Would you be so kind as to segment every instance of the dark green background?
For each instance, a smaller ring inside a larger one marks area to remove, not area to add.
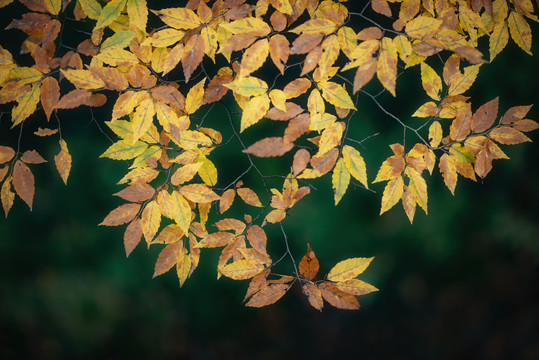
[[[321,313],[311,308],[297,286],[275,305],[261,309],[245,308],[241,302],[248,283],[215,278],[217,252],[209,250],[191,279],[180,290],[175,274],[171,272],[152,280],[153,266],[159,250],[139,247],[126,260],[122,242],[123,228],[97,227],[105,215],[122,201],[111,196],[121,188],[115,185],[125,171],[124,163],[98,158],[110,143],[91,120],[90,112],[59,112],[64,135],[74,159],[68,186],[64,186],[51,161],[59,146],[47,141],[23,144],[29,148],[37,147],[50,163],[31,167],[36,175],[36,197],[32,213],[18,198],[8,218],[0,221],[0,359],[75,359],[173,358],[218,359],[331,358],[342,355],[365,359],[394,358],[427,359],[539,359],[539,293],[538,289],[539,237],[538,145],[533,143],[502,147],[512,160],[498,160],[485,180],[474,183],[460,178],[454,198],[445,187],[438,172],[429,178],[429,216],[418,210],[414,225],[410,225],[400,204],[388,213],[378,217],[382,184],[372,184],[376,194],[359,189],[349,191],[335,208],[329,178],[315,183],[318,189],[299,203],[285,223],[296,259],[300,259],[310,242],[326,272],[341,259],[358,256],[376,256],[363,278],[382,290],[360,298],[362,309],[352,312],[327,308]],[[523,53],[512,41],[505,52],[481,71],[471,98],[475,108],[499,95],[501,113],[511,106],[538,103],[538,60]],[[371,182],[381,161],[391,154],[387,145],[401,140],[401,128],[362,97],[357,115],[352,121],[354,134],[360,139],[378,131],[383,134],[365,142],[360,150],[366,159]],[[410,123],[418,122],[408,116],[427,99],[418,82],[418,68],[398,79],[396,100],[388,95],[381,98],[384,106]],[[223,178],[233,178],[237,153],[223,150],[213,153]],[[281,254],[283,241],[275,225],[268,228],[275,259]],[[2,145],[14,141],[7,117],[0,124]],[[208,125],[218,126],[227,119],[217,112]],[[108,115],[98,111],[95,117],[100,124]],[[531,109],[530,118],[539,119],[537,108]],[[9,20],[2,18],[2,29]],[[16,30],[5,34],[16,37]],[[37,115],[30,121],[42,121]]]

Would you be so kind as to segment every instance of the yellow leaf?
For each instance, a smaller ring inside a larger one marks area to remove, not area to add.
[[[382,164],[373,183],[389,180],[393,179],[400,175],[404,169],[405,162],[402,156],[397,157],[393,156],[385,160]]]
[[[100,60],[106,64],[113,66],[131,66],[139,63],[139,59],[134,54],[130,52],[117,47],[109,48],[105,50],[100,52],[95,58]],[[74,71],[85,71],[83,70],[71,70]]]
[[[164,9],[156,11],[152,10],[153,13],[159,16],[160,19],[168,25],[173,28],[180,29],[193,29],[198,27],[201,23],[200,19],[192,10],[187,8],[180,7],[178,8],[172,8]]]
[[[405,187],[402,197],[402,204],[406,214],[411,224],[412,222],[413,224],[413,219],[415,215],[416,205],[416,200],[410,189],[406,186]]]
[[[15,196],[15,194],[11,188],[12,177],[8,177],[4,182],[2,185],[0,196],[5,215],[7,217],[10,210],[13,204]]]
[[[54,15],[58,15],[62,8],[62,0],[44,0],[44,4],[46,9],[48,13]]]
[[[248,101],[243,110],[240,128],[240,132],[243,132],[247,128],[255,124],[262,119],[269,109],[270,105],[270,97],[266,94],[254,97]]]
[[[67,180],[71,169],[71,156],[68,150],[66,142],[62,139],[60,139],[60,143],[61,149],[60,153],[55,156],[54,159],[57,169],[61,177],[65,184],[67,184]]]
[[[102,8],[98,1],[94,0],[77,0],[84,12],[90,19],[97,20],[102,12]]]
[[[183,123],[177,115],[175,111],[169,106],[160,101],[155,101],[154,104],[155,110],[159,123],[167,133],[171,134],[174,137],[179,135],[179,131],[183,129]]]
[[[227,189],[221,196],[219,207],[219,210],[221,214],[228,210],[232,204],[236,193],[234,189]]]
[[[340,282],[350,280],[363,273],[368,266],[374,258],[366,258],[361,257],[357,258],[352,258],[344,260],[336,264],[330,271],[327,276],[327,279],[334,282]]]
[[[330,150],[336,147],[340,144],[345,127],[345,124],[342,122],[335,122],[326,128],[322,133],[320,137],[319,146],[319,150],[317,156],[321,156]]]
[[[135,33],[131,31],[120,31],[103,41],[100,47],[101,51],[108,49],[117,48],[124,48],[128,46],[131,42],[135,36]]]
[[[147,38],[141,45],[152,45],[155,47],[166,47],[174,44],[181,40],[184,36],[185,32],[175,29],[168,28],[166,29],[160,30],[156,32],[150,37]]]
[[[348,58],[352,59],[351,55],[353,51],[357,45],[356,35],[355,31],[351,28],[347,26],[344,26],[339,29],[337,34],[340,48],[343,52]]]
[[[140,30],[144,32],[146,31],[146,27],[148,15],[148,12],[146,0],[127,0],[127,11],[131,25]]]
[[[414,19],[410,21],[406,24],[405,31],[410,37],[418,39],[428,38],[433,37],[444,22],[441,20],[426,16],[419,16]]]
[[[318,63],[320,73],[320,77],[324,77],[328,72],[337,59],[340,53],[340,47],[338,39],[336,35],[329,35],[322,43],[321,48],[323,52]]]
[[[152,241],[158,230],[160,225],[161,219],[161,210],[156,200],[148,202],[145,207],[142,213],[141,218],[141,227],[145,238],[148,244]]]
[[[494,129],[489,133],[490,137],[495,140],[502,144],[508,145],[512,145],[517,144],[524,142],[532,142],[528,137],[518,130],[512,127],[506,126],[502,126]]]
[[[475,80],[478,74],[481,65],[479,63],[478,65],[474,65],[464,68],[464,72],[462,75],[460,72],[453,77],[451,83],[449,84],[449,88],[448,95],[458,95],[463,93],[471,87]]]
[[[212,146],[212,142],[210,138],[199,131],[191,130],[180,131],[180,135],[178,141],[179,146],[186,150],[191,150],[195,149],[199,146],[204,147]]]
[[[31,115],[36,109],[39,102],[41,93],[40,88],[41,88],[40,84],[37,84],[33,86],[32,85],[31,89],[21,95],[17,100],[17,104],[12,110],[12,128],[19,124]]]
[[[191,180],[197,173],[202,165],[202,162],[196,162],[198,163],[184,165],[174,172],[170,180],[173,185],[177,186],[183,183]]]
[[[120,15],[125,6],[127,0],[112,0],[104,7],[100,14],[95,26],[96,30],[107,26],[114,22]]]
[[[260,201],[257,195],[252,189],[246,188],[237,188],[237,193],[242,199],[246,204],[257,207],[261,207],[263,206]]]
[[[253,260],[238,260],[223,267],[218,269],[219,273],[232,279],[237,280],[243,280],[248,279],[253,277],[265,269],[264,264]]]
[[[345,88],[341,85],[333,82],[327,81],[322,81],[317,84],[318,88],[322,90],[322,95],[324,99],[333,105],[340,108],[347,109],[351,109],[356,110],[353,102]]]
[[[217,184],[218,174],[217,169],[213,163],[205,157],[201,157],[203,158],[198,158],[199,161],[202,160],[202,165],[198,171],[199,176],[206,185],[210,186],[214,186]]]
[[[430,101],[420,106],[418,110],[411,116],[415,117],[427,117],[436,116],[439,112],[438,106],[434,103],[434,102]]]
[[[267,23],[261,19],[252,17],[245,17],[245,18],[227,23],[222,23],[218,26],[225,29],[233,34],[238,34],[248,32],[255,32],[262,37],[268,35],[271,31],[271,29]]]
[[[132,121],[131,121],[133,133],[132,143],[134,143],[143,136],[153,123],[153,118],[155,114],[155,109],[154,104],[152,99],[148,97],[140,103],[135,112]]]
[[[63,75],[72,83],[79,89],[88,89],[90,90],[95,89],[99,89],[105,87],[105,83],[101,79],[94,75],[91,71],[87,70],[81,70],[70,69],[66,70],[61,70]]]
[[[384,190],[382,198],[381,208],[380,215],[392,208],[401,199],[404,189],[404,184],[402,176],[397,176],[388,182]]]
[[[334,284],[341,290],[349,294],[356,296],[364,295],[373,292],[378,291],[378,289],[370,284],[357,279],[353,279],[345,281]]]
[[[198,203],[209,203],[220,199],[220,197],[204,184],[190,184],[184,186],[179,189],[179,192],[189,200]]]
[[[432,99],[436,100],[440,100],[440,95],[442,88],[442,81],[440,77],[430,66],[423,62],[422,61],[421,65],[421,78],[423,87],[427,93]]]
[[[176,264],[176,269],[178,278],[179,280],[180,286],[181,288],[188,277],[189,276],[192,264],[192,260],[190,255],[184,250],[182,256],[181,254],[178,261]]]
[[[351,175],[368,189],[368,183],[366,169],[366,165],[364,160],[358,151],[349,145],[345,145],[342,150],[343,157],[344,163]]]
[[[335,165],[333,170],[332,181],[334,192],[335,205],[337,205],[346,191],[348,187],[350,180],[350,173],[347,168],[342,158],[340,158]]]
[[[191,223],[191,209],[186,199],[177,191],[173,191],[171,195],[173,200],[176,204],[178,211],[175,213],[174,220],[184,233],[187,234],[189,230],[189,227]]]
[[[249,76],[252,72],[260,68],[264,63],[269,53],[269,44],[268,40],[264,38],[259,40],[249,47],[244,53],[241,61],[240,76],[241,77]]]
[[[441,125],[439,121],[435,121],[430,125],[429,130],[429,135],[428,135],[431,147],[435,148],[438,147],[441,142],[443,134]]]
[[[144,152],[148,148],[147,144],[141,141],[137,141],[133,144],[131,140],[120,140],[109,147],[100,157],[105,157],[116,160],[126,160],[133,159]]]
[[[226,87],[234,91],[236,94],[247,97],[254,96],[259,96],[264,94],[268,91],[268,86],[266,82],[257,78],[253,77],[244,77],[242,78],[238,78],[234,81],[230,83],[223,85]]]
[[[396,96],[395,90],[396,84],[398,55],[396,46],[390,38],[385,37],[381,40],[380,47],[380,52],[378,57],[377,66],[377,76],[379,80],[386,89],[394,96]]]
[[[447,154],[443,154],[440,159],[439,166],[441,172],[444,179],[446,185],[453,195],[456,187],[458,177],[456,165],[455,161],[452,157]]]
[[[205,78],[191,88],[188,93],[185,100],[185,114],[189,115],[193,114],[201,105],[204,94],[204,90]]]
[[[308,20],[301,25],[291,30],[292,33],[299,34],[301,33],[306,34],[318,34],[329,35],[337,30],[337,24],[327,19],[318,18],[316,19]]]
[[[269,92],[269,96],[273,105],[278,109],[284,112],[286,112],[286,103],[287,97],[285,93],[281,90],[277,89],[274,89]]]
[[[291,15],[292,15],[293,11],[293,9],[289,1],[290,0],[271,0],[270,2],[275,9],[284,14]]]
[[[512,10],[509,15],[507,20],[511,36],[517,45],[530,55],[532,55],[531,49],[532,43],[532,35],[530,26],[524,18],[519,12]]]
[[[428,214],[427,206],[428,198],[427,185],[425,180],[418,171],[410,166],[408,166],[405,171],[405,174],[409,177],[409,182],[408,187],[413,195],[418,205]]]

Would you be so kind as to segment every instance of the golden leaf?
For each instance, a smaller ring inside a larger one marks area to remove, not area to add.
[[[127,204],[123,204],[111,211],[99,225],[100,226],[117,226],[122,225],[129,222],[134,219],[137,215],[142,205],[133,203],[129,203]]]
[[[11,189],[12,179],[13,178],[9,177],[3,182],[0,194],[1,199],[6,218],[7,218],[9,212],[13,204],[15,196],[15,194]]]
[[[252,96],[257,96],[264,95],[268,89],[268,85],[264,81],[254,77],[242,77],[244,78],[239,78],[232,82],[224,85],[226,87],[234,91],[236,94],[247,97]]]
[[[401,198],[403,193],[404,188],[404,184],[402,176],[397,176],[389,181],[384,189],[381,206],[380,215],[392,208]]]
[[[236,192],[234,189],[228,189],[221,195],[219,209],[221,214],[225,212],[225,211],[229,209],[233,202]]]
[[[509,28],[511,36],[517,45],[527,53],[532,56],[531,48],[532,42],[532,35],[530,26],[524,18],[519,12],[512,10],[509,15],[507,21]]]
[[[491,34],[490,35],[489,44],[490,62],[504,49],[508,42],[509,38],[509,34],[507,24],[505,21],[495,23]]]
[[[158,203],[154,200],[147,203],[142,213],[140,221],[143,234],[148,244],[152,241],[158,230],[161,222],[161,218],[162,214]]]
[[[333,170],[332,181],[334,191],[334,195],[335,205],[337,205],[346,191],[348,187],[350,180],[350,173],[347,168],[342,158],[340,158],[335,165]]]
[[[105,27],[109,25],[115,21],[119,17],[121,12],[124,8],[127,0],[111,0],[101,11],[96,23],[95,28],[97,29]]]
[[[205,185],[201,184],[191,184],[183,186],[178,191],[189,200],[198,203],[207,203],[215,201],[221,198],[216,194],[209,188]]]
[[[322,95],[324,99],[333,105],[340,108],[357,110],[356,109],[353,102],[345,88],[343,86],[333,82],[327,81],[322,81],[317,84],[318,88],[322,89]]]
[[[256,42],[252,45],[244,52],[241,63],[240,73],[240,77],[249,76],[253,72],[261,67],[264,63],[269,53],[269,43],[267,39],[261,39]]]
[[[131,25],[144,32],[146,31],[146,26],[147,22],[148,12],[146,0],[127,0],[127,11]]]
[[[187,115],[193,114],[202,104],[202,100],[204,96],[204,90],[205,78],[204,78],[190,89],[186,97],[185,102],[185,106],[184,110]]]
[[[242,199],[246,204],[257,207],[261,207],[263,206],[260,201],[256,193],[252,190],[248,188],[240,188],[236,189],[237,193]]]
[[[202,165],[202,162],[196,162],[198,163],[184,165],[174,172],[170,180],[172,184],[176,186],[191,180],[197,173]]]
[[[370,284],[357,279],[352,279],[346,281],[335,284],[337,288],[349,294],[356,296],[364,295],[373,292],[378,291],[378,289]]]
[[[429,139],[431,147],[435,148],[439,146],[441,142],[443,136],[442,132],[442,128],[440,123],[439,121],[435,121],[430,125],[429,130]]]
[[[454,158],[447,154],[443,154],[440,159],[439,165],[440,171],[442,174],[446,185],[453,195],[455,190],[458,177],[457,172],[456,164]]]
[[[13,107],[11,115],[13,124],[12,123],[12,128],[19,124],[30,116],[36,109],[40,99],[40,84],[35,84],[37,85],[32,86],[30,90],[22,94],[17,100],[18,104],[14,107]]]
[[[368,189],[368,183],[366,169],[366,165],[364,160],[358,151],[349,145],[345,145],[342,150],[343,157],[344,163],[351,175]]]
[[[418,205],[428,214],[427,206],[428,198],[427,187],[425,179],[421,175],[421,174],[412,167],[408,166],[405,170],[405,173],[409,179],[408,189],[410,190],[414,197]]]
[[[330,271],[327,276],[327,279],[334,282],[339,282],[348,280],[352,279],[361,274],[362,274],[369,265],[373,259],[373,257],[369,258],[364,258],[352,258],[344,260],[336,264]]]
[[[398,55],[396,47],[391,38],[384,37],[381,41],[380,46],[380,52],[378,57],[377,68],[377,76],[380,81],[385,88],[394,96],[396,96],[395,90],[396,84]]]
[[[156,11],[152,10],[152,12],[158,16],[165,23],[171,27],[177,29],[193,29],[198,27],[201,23],[199,18],[191,9],[180,7],[176,8],[172,8],[164,9]]]
[[[237,280],[243,280],[248,279],[253,277],[264,270],[265,268],[264,264],[256,261],[250,260],[238,260],[218,269],[219,273],[232,279]]]
[[[416,205],[416,200],[410,189],[406,186],[405,185],[404,191],[402,197],[402,204],[406,214],[411,224],[412,223],[415,215]]]
[[[524,142],[532,142],[528,137],[518,130],[512,127],[506,126],[502,126],[494,129],[488,135],[493,139],[503,144],[507,145],[511,145],[518,144]]]
[[[134,114],[132,121],[131,121],[133,133],[132,144],[136,143],[138,139],[142,137],[148,130],[153,123],[153,118],[155,114],[155,107],[152,99],[148,97],[139,104]]]
[[[71,156],[68,150],[66,142],[62,139],[58,142],[60,143],[61,151],[54,158],[55,164],[58,171],[64,183],[67,184],[67,180],[70,173],[71,167]]]
[[[440,95],[442,88],[442,81],[440,77],[430,66],[423,62],[421,64],[421,78],[423,87],[427,93],[432,99],[436,100],[440,100]]]

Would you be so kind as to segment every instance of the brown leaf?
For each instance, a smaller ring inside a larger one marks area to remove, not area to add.
[[[0,147],[0,165],[9,161],[15,156],[15,152],[11,147],[1,146]]]
[[[305,74],[309,73],[316,68],[316,67],[320,61],[322,54],[322,49],[319,45],[309,52],[305,58],[300,76],[304,76]]]
[[[269,268],[254,277],[251,280],[245,296],[244,301],[260,290],[267,285],[266,277],[270,274],[270,270]]]
[[[315,170],[321,175],[325,174],[331,170],[335,164],[337,160],[338,154],[339,152],[337,148],[333,148],[320,157],[311,157],[311,164],[314,170]]]
[[[55,109],[70,109],[75,108],[82,105],[86,105],[89,101],[91,97],[91,93],[87,90],[83,90],[75,89],[64,95],[56,104]]]
[[[284,74],[284,67],[289,57],[290,52],[289,43],[287,39],[281,34],[276,34],[270,38],[269,44],[269,48],[270,56],[273,62],[282,74]]]
[[[314,308],[320,311],[322,310],[323,306],[323,301],[321,292],[319,288],[313,283],[309,281],[310,282],[304,282],[303,285],[303,291],[305,295],[306,295],[309,302]]]
[[[492,126],[497,117],[499,100],[499,97],[498,97],[480,106],[473,115],[471,126],[471,130],[476,133],[484,132]]]
[[[270,137],[257,141],[242,152],[250,154],[260,157],[275,157],[284,155],[286,152],[290,151],[293,147],[293,143],[283,143],[283,138],[277,137]]]
[[[291,119],[303,112],[303,109],[298,105],[294,103],[290,102],[286,102],[285,105],[287,111],[285,112],[275,107],[271,108],[266,114],[265,117],[272,120],[279,121],[286,121]]]
[[[377,62],[375,58],[371,57],[371,58],[359,66],[355,75],[353,85],[353,94],[355,94],[365,85],[371,80],[376,72],[377,68]]]
[[[317,275],[319,268],[319,262],[313,250],[311,248],[309,243],[308,248],[306,253],[302,259],[299,264],[299,273],[307,280],[311,280]]]
[[[301,114],[291,120],[290,121],[288,126],[285,131],[283,139],[283,143],[293,142],[302,135],[308,132],[310,124],[310,118],[309,114]]]
[[[204,46],[202,38],[199,34],[196,34],[190,38],[185,45],[183,58],[182,63],[185,79],[186,82],[188,82],[191,76],[191,75],[201,62],[204,56]]]
[[[116,90],[125,90],[129,85],[125,74],[119,71],[118,69],[110,67],[104,67],[92,66],[88,69],[103,81],[109,89]]]
[[[257,207],[262,207],[262,205],[257,195],[252,189],[246,188],[239,188],[235,191],[237,191],[237,193],[242,199],[246,204]]]
[[[117,226],[122,225],[129,222],[135,218],[139,211],[141,206],[140,204],[130,203],[127,204],[123,204],[111,211],[99,225],[100,226]]]
[[[28,164],[39,164],[47,162],[36,150],[29,150],[24,153],[20,159],[22,161]]]
[[[59,100],[60,93],[59,92],[59,87],[58,83],[56,79],[51,77],[48,77],[43,80],[42,85],[40,90],[41,92],[41,103],[47,117],[47,120],[50,120],[50,115],[51,117],[52,112]]]
[[[315,34],[310,34],[306,33],[308,34],[303,34],[296,38],[292,44],[292,48],[290,50],[290,54],[297,54],[297,55],[309,53],[320,44],[323,38],[322,34],[313,33]]]
[[[212,248],[225,246],[235,238],[234,234],[227,232],[221,231],[209,235],[204,238],[199,242],[197,246],[203,248],[201,247],[208,248]]]
[[[287,291],[291,286],[287,284],[274,284],[262,288],[261,290],[254,294],[246,305],[250,307],[261,307],[272,304],[279,300]]]
[[[252,225],[247,231],[247,238],[252,247],[256,250],[263,254],[266,254],[267,237],[264,231],[260,226],[256,225]]]
[[[221,196],[220,200],[219,209],[221,214],[228,210],[232,204],[233,203],[236,192],[234,189],[227,189]]]
[[[229,83],[233,81],[233,76],[230,74],[221,76],[217,76],[212,79],[208,85],[204,93],[202,104],[206,104],[216,102],[220,100],[227,93],[229,89],[222,85]]]
[[[369,27],[362,30],[357,34],[356,39],[363,41],[372,40],[378,40],[382,38],[383,34],[379,27]]]
[[[524,142],[532,142],[528,137],[518,130],[512,127],[507,126],[503,126],[494,129],[489,133],[490,137],[495,140],[502,144],[508,145],[512,145],[517,144]]]
[[[142,237],[142,230],[139,218],[135,219],[128,225],[124,234],[124,246],[126,253],[127,258],[130,254],[139,243]]]
[[[182,195],[189,200],[198,203],[208,203],[217,200],[221,198],[210,189],[210,188],[203,184],[187,184],[189,185],[182,186],[179,190]]]
[[[531,108],[532,106],[530,105],[528,106],[516,106],[509,109],[508,109],[500,120],[500,124],[509,125],[514,123],[517,122],[525,117]]]
[[[306,167],[309,162],[310,158],[310,153],[305,149],[299,149],[295,154],[293,160],[293,164],[292,166],[294,175],[296,176],[302,172]]]
[[[231,37],[224,42],[220,47],[218,53],[229,53],[235,51],[239,51],[244,49],[250,46],[259,36],[259,32],[256,31],[252,32],[248,32],[236,34]]]
[[[160,253],[155,265],[153,277],[154,278],[170,270],[180,260],[180,256],[184,256],[183,255],[184,250],[182,242],[178,242],[171,244],[167,245]]]
[[[128,201],[133,202],[142,202],[150,199],[155,193],[155,189],[150,185],[146,183],[141,182],[137,182],[129,186],[114,194],[116,196],[118,196]]]
[[[371,3],[372,9],[376,12],[383,15],[390,17],[392,16],[391,10],[387,1],[388,0],[372,0]]]
[[[32,173],[26,164],[22,161],[16,161],[14,166],[13,173],[13,185],[16,192],[19,197],[29,206],[30,210],[32,210],[33,200],[35,189],[35,181],[34,177]]]
[[[467,106],[459,111],[455,119],[452,123],[450,129],[450,135],[453,140],[458,141],[464,140],[471,130],[472,114],[471,110],[471,106],[469,103]]]
[[[359,304],[354,296],[344,292],[341,290],[334,284],[330,282],[324,282],[318,285],[321,292],[322,297],[329,303],[333,306],[340,309],[351,310],[355,310],[359,308]]]
[[[299,78],[290,82],[284,87],[283,91],[288,99],[294,98],[299,96],[307,92],[308,91],[312,84],[310,80],[306,78]]]

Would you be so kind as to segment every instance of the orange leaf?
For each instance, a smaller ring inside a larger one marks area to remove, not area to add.
[[[202,239],[196,246],[202,248],[212,248],[225,246],[235,238],[234,234],[227,232],[217,232],[209,235]]]
[[[261,307],[272,304],[279,300],[287,291],[291,286],[287,284],[273,284],[275,285],[270,285],[263,288],[252,296],[246,306],[253,307]]]
[[[141,240],[142,236],[142,230],[139,219],[134,219],[127,227],[124,234],[124,246],[126,253],[127,258]]]
[[[52,77],[48,77],[43,80],[42,85],[40,90],[41,92],[41,103],[47,117],[47,120],[49,120],[53,110],[58,102],[60,96],[59,87],[58,83],[56,79]]]
[[[322,294],[320,290],[314,283],[310,282],[304,282],[303,285],[303,291],[305,295],[306,295],[309,302],[314,308],[320,311],[321,311],[323,307],[323,303]]]
[[[283,138],[279,137],[269,137],[258,141],[247,148],[242,152],[254,155],[260,157],[275,157],[284,155],[286,152],[290,151],[293,147],[293,143],[283,143]]]
[[[319,268],[319,262],[314,252],[308,243],[308,248],[306,253],[302,259],[299,264],[299,273],[307,280],[311,280],[317,275]]]
[[[246,204],[257,207],[262,207],[262,205],[257,195],[252,189],[246,188],[239,188],[235,191],[237,191],[237,193],[242,199]]]
[[[140,204],[130,203],[126,204],[123,204],[111,211],[99,225],[102,226],[117,226],[122,225],[129,222],[135,218],[139,211],[141,206]]]
[[[221,274],[235,280],[244,280],[253,277],[265,269],[265,265],[257,261],[249,260],[238,260],[223,267],[218,270]]]
[[[150,185],[146,183],[142,182],[138,182],[133,184],[114,194],[116,196],[118,196],[128,201],[133,202],[140,202],[148,200],[155,194],[155,189]]]
[[[13,185],[16,192],[19,197],[29,206],[30,210],[32,210],[33,200],[35,189],[35,182],[33,174],[25,163],[21,161],[16,161],[13,171]]]
[[[228,210],[232,204],[233,203],[236,192],[234,189],[228,189],[221,195],[219,209],[221,214]]]
[[[352,310],[358,309],[360,305],[359,304],[354,296],[344,292],[337,287],[336,285],[329,282],[324,282],[318,285],[319,290],[320,289],[322,297],[329,303],[333,306],[339,308],[339,309]]]
[[[177,242],[172,244],[167,245],[160,253],[156,262],[154,270],[153,278],[154,278],[168,271],[178,262],[180,258],[183,254],[183,242]]]
[[[266,254],[267,237],[264,231],[260,226],[256,225],[252,225],[247,231],[247,238],[252,247],[256,250],[263,254]]]
[[[66,142],[62,138],[60,140],[61,151],[54,158],[55,163],[58,171],[64,183],[67,184],[67,180],[70,173],[71,167],[71,156],[68,150]]]
[[[190,184],[184,186],[179,189],[179,192],[189,200],[198,203],[208,203],[217,200],[221,198],[216,194],[209,188],[205,185],[201,184]]]

